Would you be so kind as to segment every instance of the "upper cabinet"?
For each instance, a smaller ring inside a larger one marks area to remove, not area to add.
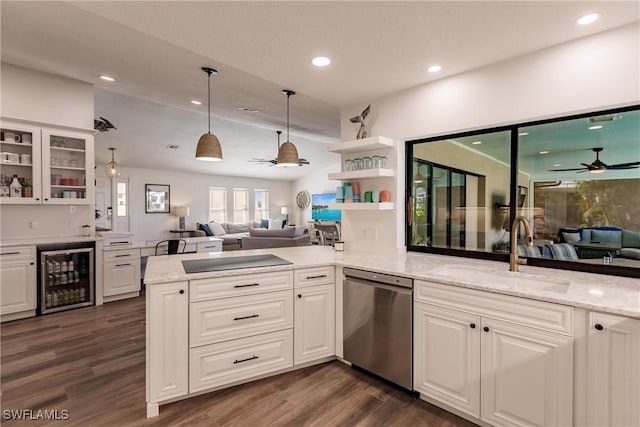
[[[94,148],[93,135],[89,132],[82,132],[40,127],[18,123],[3,121],[1,127],[2,134],[0,139],[2,172],[4,179],[10,181],[16,175],[21,184],[21,197],[0,197],[0,204],[54,204],[77,205],[93,204],[94,196]]]

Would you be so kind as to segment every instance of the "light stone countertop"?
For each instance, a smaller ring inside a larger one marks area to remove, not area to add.
[[[103,238],[91,236],[89,237],[81,236],[66,236],[62,237],[42,237],[38,238],[22,239],[0,240],[0,247],[34,246],[49,244],[71,243],[84,242],[94,242],[102,239]]]
[[[508,272],[508,263],[440,255],[411,253],[396,255],[381,255],[364,253],[338,252],[327,246],[312,246],[213,253],[200,253],[150,257],[146,268],[145,281],[147,285],[204,278],[219,277],[331,265],[356,268],[486,291],[596,310],[602,312],[640,318],[640,280],[632,278],[520,265],[520,273]],[[181,260],[255,255],[259,254],[273,254],[293,263],[289,265],[186,274],[183,268]]]

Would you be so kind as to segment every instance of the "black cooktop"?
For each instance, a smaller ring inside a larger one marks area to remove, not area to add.
[[[185,272],[189,274],[203,272],[228,270],[285,265],[293,263],[274,255],[267,254],[263,255],[258,255],[231,257],[227,257],[212,259],[184,260],[182,262]]]

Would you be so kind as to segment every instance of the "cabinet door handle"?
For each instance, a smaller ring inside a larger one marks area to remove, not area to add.
[[[234,321],[246,319],[252,318],[256,318],[259,317],[259,314],[254,314],[252,315],[240,317],[236,317],[233,319]]]
[[[50,199],[46,198],[45,197],[44,201],[48,201]]]
[[[34,265],[35,263],[34,262],[30,262],[30,265]]]
[[[298,298],[302,298],[302,294],[298,294],[297,296]]]
[[[16,255],[20,254],[19,250],[18,252],[10,252],[0,253],[0,255]]]
[[[131,264],[129,263],[127,264],[117,264],[114,266],[118,267],[131,266]]]
[[[254,356],[251,357],[246,359],[235,360],[233,363],[236,364],[252,360],[258,359],[259,357],[254,355]]]
[[[259,286],[259,283],[251,283],[253,284],[236,285],[234,285],[234,288],[239,288],[255,286]]]
[[[39,198],[34,199],[37,201],[38,201],[41,199]]]
[[[324,278],[328,276],[325,274],[322,275],[310,276],[305,277],[307,278],[305,279],[313,279]]]
[[[489,327],[485,326],[486,327],[483,327],[484,332],[489,332],[490,328],[489,330]]]
[[[180,294],[184,294],[186,292],[182,289],[180,290],[179,291]]]
[[[476,324],[474,323],[470,323],[470,325],[469,325],[471,329],[475,329],[476,328]]]
[[[602,331],[604,328],[605,327],[601,324],[598,323],[594,325],[595,329],[599,331]]]

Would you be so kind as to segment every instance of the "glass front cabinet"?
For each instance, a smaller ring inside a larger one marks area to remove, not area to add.
[[[0,169],[2,175],[0,179],[0,204],[56,204],[77,205],[92,204],[94,187],[93,182],[94,171],[93,134],[87,133],[46,128],[3,121],[0,130]]]

